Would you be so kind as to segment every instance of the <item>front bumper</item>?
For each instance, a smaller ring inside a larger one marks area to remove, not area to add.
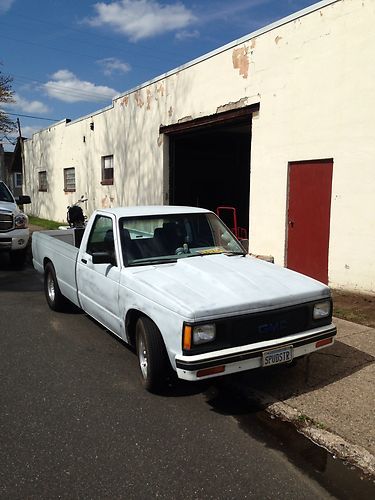
[[[293,358],[297,358],[321,349],[333,344],[333,338],[336,334],[336,327],[333,324],[326,326],[268,341],[255,343],[194,356],[177,355],[175,359],[176,363],[176,369],[178,377],[185,380],[194,381],[258,368],[262,366],[262,353],[270,349],[282,348],[284,346],[292,346],[293,350]],[[224,370],[220,373],[202,375],[202,370],[218,367],[224,366]],[[332,338],[332,343],[317,347],[315,343]]]
[[[15,229],[8,232],[0,233],[0,250],[6,250],[10,251],[23,250],[27,246],[29,238],[29,228],[25,229]]]

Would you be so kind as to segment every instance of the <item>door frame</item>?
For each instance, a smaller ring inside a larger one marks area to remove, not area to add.
[[[288,233],[289,223],[288,225],[289,213],[290,187],[290,176],[291,166],[308,163],[311,164],[317,163],[318,164],[326,163],[332,164],[332,169],[334,165],[334,157],[329,158],[313,159],[308,159],[292,161],[289,161],[287,165],[287,182],[285,219],[285,233],[284,256],[284,267],[287,267],[288,259],[288,241],[289,237]],[[328,248],[328,272],[329,270],[329,246]],[[331,186],[331,202],[332,200],[332,185]],[[332,172],[332,183],[333,185],[333,170]]]

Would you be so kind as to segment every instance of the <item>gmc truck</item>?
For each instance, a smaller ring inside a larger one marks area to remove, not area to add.
[[[16,206],[31,203],[29,196],[21,196],[14,198],[12,193],[3,181],[0,181],[0,251],[4,251],[9,252],[11,263],[15,265],[23,265],[26,257],[26,250],[29,239],[28,217]]]
[[[332,323],[332,301],[329,287],[313,279],[248,255],[234,235],[214,213],[204,209],[174,206],[148,206],[95,210],[84,230],[47,231],[34,233],[32,242],[33,264],[36,270],[44,274],[44,287],[47,303],[52,310],[61,311],[73,304],[82,309],[109,330],[134,347],[138,356],[140,379],[148,391],[158,391],[172,372],[182,379],[194,381],[230,374],[241,371],[287,363],[331,345],[337,330]]]

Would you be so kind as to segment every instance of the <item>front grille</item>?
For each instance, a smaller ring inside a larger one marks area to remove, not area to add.
[[[313,310],[315,302],[292,306],[272,311],[267,311],[219,320],[215,321],[216,327],[216,337],[214,341],[206,344],[192,346],[191,350],[184,350],[184,354],[191,355],[260,342],[278,339],[297,333],[306,331],[330,324],[332,320],[332,316],[319,320],[313,320]]]
[[[231,347],[233,347],[280,338],[289,335],[306,330],[308,327],[310,313],[308,305],[303,305],[292,308],[287,308],[270,312],[270,311],[238,318],[238,319],[233,318],[229,321],[221,322],[217,324],[218,336],[229,339]]]
[[[4,232],[14,229],[13,216],[12,214],[4,213],[0,212],[0,232]]]

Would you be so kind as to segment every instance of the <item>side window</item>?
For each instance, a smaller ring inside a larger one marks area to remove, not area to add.
[[[17,171],[14,175],[14,184],[15,188],[22,188],[22,184],[23,180],[22,173],[18,172]]]
[[[47,172],[45,171],[39,171],[38,174],[38,190],[41,191],[46,192],[48,188],[47,179]]]
[[[71,168],[65,168],[64,171],[64,191],[67,192],[75,192],[76,188],[75,172],[75,168],[73,167],[69,167]]]
[[[108,155],[110,156],[104,156],[101,158],[102,176],[101,184],[104,185],[113,185],[114,169],[113,155]]]
[[[87,253],[91,255],[95,252],[109,252],[114,259],[116,255],[115,250],[113,227],[113,222],[111,218],[104,216],[98,215],[95,220],[89,238],[86,250]]]

